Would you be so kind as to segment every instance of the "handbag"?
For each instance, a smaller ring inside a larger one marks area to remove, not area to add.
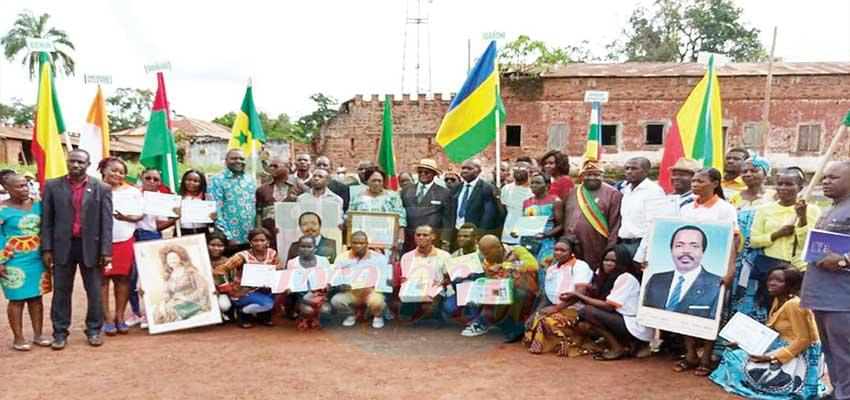
[[[187,319],[202,311],[203,307],[199,303],[186,301],[182,303],[177,304],[173,307],[175,314],[177,314],[180,319],[183,320]]]

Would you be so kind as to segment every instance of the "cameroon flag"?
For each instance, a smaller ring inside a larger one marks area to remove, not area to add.
[[[32,152],[37,168],[37,179],[41,184],[46,180],[67,175],[67,167],[64,154],[61,135],[65,132],[65,128],[57,97],[53,72],[48,53],[41,52],[39,56],[40,69],[39,76],[38,96],[35,110],[32,146]]]
[[[256,110],[253,98],[252,87],[250,84],[247,88],[242,104],[232,128],[232,134],[228,145],[228,149],[241,149],[250,157],[254,157],[253,153],[259,146],[252,146],[252,141],[257,141],[261,143],[265,143],[266,139],[259,116]]]
[[[170,109],[166,94],[163,73],[157,72],[157,89],[140,157],[140,162],[143,166],[159,170],[162,177],[162,184],[169,188],[172,193],[176,193],[178,182],[177,155],[170,117]]]
[[[380,142],[377,164],[385,171],[388,181],[384,183],[385,187],[394,190],[398,190],[398,178],[395,166],[395,160],[393,141],[392,102],[390,96],[386,94],[385,98],[383,115],[382,120],[382,134]]]

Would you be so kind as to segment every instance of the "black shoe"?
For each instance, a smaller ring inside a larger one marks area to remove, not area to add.
[[[88,342],[90,346],[97,347],[102,345],[103,344],[103,340],[99,334],[93,334],[89,336],[88,337]]]
[[[523,338],[524,334],[525,333],[521,331],[519,332],[508,335],[505,336],[503,340],[504,343],[514,343],[519,341]]]
[[[62,337],[56,337],[58,338],[54,338],[54,340],[50,347],[54,350],[63,350],[65,347],[67,342],[66,338]]]

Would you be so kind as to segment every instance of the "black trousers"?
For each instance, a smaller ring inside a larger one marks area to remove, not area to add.
[[[66,338],[69,334],[72,311],[72,296],[76,271],[78,264],[87,296],[87,303],[86,326],[85,332],[87,336],[99,333],[103,324],[104,316],[102,301],[102,288],[103,276],[102,269],[97,265],[89,267],[82,266],[82,241],[78,238],[73,238],[71,248],[71,253],[67,263],[62,265],[56,264],[53,269],[54,291],[52,300],[51,319],[53,324],[54,338]]]

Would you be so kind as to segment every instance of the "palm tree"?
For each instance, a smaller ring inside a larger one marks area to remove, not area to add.
[[[47,28],[47,22],[50,17],[47,13],[37,17],[27,10],[18,14],[18,18],[15,22],[13,27],[4,37],[0,38],[0,43],[4,48],[4,55],[9,61],[13,61],[22,50],[26,53],[22,64],[28,64],[31,81],[34,77],[38,62],[38,52],[27,53],[26,38],[31,37],[53,40],[56,51],[50,53],[53,66],[57,65],[57,61],[61,61],[63,72],[67,75],[74,75],[75,61],[64,51],[58,46],[62,45],[74,51],[74,45],[69,39],[65,31],[51,27]]]

